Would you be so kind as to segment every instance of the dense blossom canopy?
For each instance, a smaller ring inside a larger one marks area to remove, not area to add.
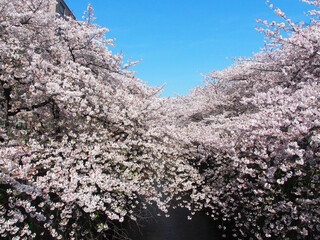
[[[171,133],[176,131],[168,125],[159,126],[160,111],[163,101],[158,96],[159,89],[148,87],[126,69],[131,63],[123,65],[120,55],[114,55],[107,49],[113,41],[105,38],[106,29],[93,24],[92,7],[89,5],[84,22],[54,16],[49,11],[48,1],[40,0],[3,0],[0,4],[0,51],[1,55],[0,70],[0,134],[1,138],[0,155],[0,236],[10,238],[51,237],[57,239],[106,238],[105,233],[114,221],[123,221],[127,216],[134,220],[139,216],[139,212],[135,210],[137,206],[144,206],[148,203],[155,203],[161,211],[166,212],[169,201],[184,192],[189,192],[201,183],[201,178],[197,171],[186,163],[188,152],[182,149],[186,143],[179,140]]]
[[[320,113],[319,109],[320,95],[319,77],[320,73],[320,11],[314,10],[309,13],[311,24],[296,24],[279,9],[269,6],[283,21],[279,23],[258,20],[263,25],[257,29],[266,35],[265,50],[249,59],[238,59],[232,67],[206,74],[206,86],[193,89],[188,95],[172,99],[159,97],[160,88],[149,87],[127,70],[133,63],[123,64],[121,55],[115,55],[109,50],[113,41],[106,38],[107,29],[93,24],[92,8],[89,4],[83,21],[54,16],[49,10],[49,3],[45,0],[1,0],[0,5],[0,213],[0,237],[10,239],[48,238],[53,239],[106,239],[109,234],[116,234],[116,223],[128,218],[136,221],[140,216],[139,207],[146,208],[148,204],[155,204],[164,214],[172,203],[190,209],[191,214],[202,208],[207,209],[213,218],[235,221],[237,238],[274,239],[320,239]],[[302,1],[319,9],[320,1]]]
[[[208,74],[206,84],[191,91],[189,95],[182,97],[170,106],[172,118],[176,120],[177,125],[187,130],[185,130],[198,148],[198,164],[206,183],[203,188],[206,195],[204,199],[205,207],[211,208],[213,217],[221,216],[226,219],[234,220],[241,235],[261,239],[320,239],[320,113],[319,109],[320,95],[320,51],[320,32],[319,11],[310,11],[311,24],[307,25],[303,23],[295,24],[280,10],[269,6],[284,21],[280,23],[257,20],[266,27],[257,29],[266,34],[266,46],[263,52],[249,59],[238,59],[232,67]],[[308,4],[320,7],[320,1],[302,1]],[[289,38],[284,38],[280,33],[289,32]]]

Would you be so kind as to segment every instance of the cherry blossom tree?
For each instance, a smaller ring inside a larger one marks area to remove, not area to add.
[[[320,192],[320,123],[319,98],[320,94],[319,79],[320,68],[319,41],[319,15],[320,11],[316,10],[308,12],[311,24],[307,25],[303,23],[295,24],[280,9],[269,6],[283,21],[279,23],[258,20],[264,27],[257,29],[266,35],[265,49],[251,58],[237,60],[234,65],[226,69],[209,73],[204,87],[197,87],[186,96],[175,100],[167,107],[171,110],[168,119],[185,130],[186,138],[198,148],[192,152],[199,160],[195,162],[205,179],[203,190],[205,196],[197,195],[207,208],[211,209],[212,217],[235,221],[239,237],[258,239],[320,239],[320,214],[319,210]],[[313,6],[317,9],[320,7],[320,1],[302,1]],[[283,37],[283,33],[289,33],[288,37]]]
[[[107,30],[94,24],[93,10],[90,4],[82,21],[51,15],[48,0],[1,0],[0,5],[0,167],[0,237],[8,239],[27,239],[38,238],[61,239],[104,239],[118,236],[117,224],[127,218],[137,221],[140,217],[138,208],[154,204],[165,214],[172,203],[190,209],[191,214],[202,208],[210,209],[211,217],[235,221],[237,238],[274,239],[320,239],[319,193],[320,189],[320,142],[319,31],[320,1],[302,1],[316,8],[309,12],[311,24],[296,24],[279,9],[269,6],[283,21],[279,23],[257,20],[263,27],[256,28],[267,36],[263,52],[246,59],[239,59],[229,68],[207,74],[205,86],[195,88],[187,96],[174,98],[159,98],[160,88],[148,87],[127,69],[135,62],[122,64],[122,56],[111,52],[113,40],[106,38]]]
[[[192,192],[196,197],[196,190],[203,180],[197,170],[187,163],[189,152],[185,149],[186,142],[181,140],[174,135],[175,127],[168,125],[158,125],[162,115],[161,107],[165,103],[159,96],[159,88],[150,87],[135,77],[133,72],[126,70],[134,63],[122,64],[122,55],[115,55],[109,50],[113,41],[106,38],[107,29],[100,27],[93,23],[92,7],[89,5],[83,22],[72,19],[53,16],[49,10],[49,0],[2,0],[0,4],[0,50],[1,54],[0,69],[0,167],[0,237],[10,239],[50,238],[57,239],[106,239],[109,234],[116,235],[116,222],[122,222],[126,217],[136,221],[140,214],[135,209],[139,206],[146,207],[147,204],[154,204],[166,214],[170,201]],[[191,202],[185,202],[183,206],[190,207]]]

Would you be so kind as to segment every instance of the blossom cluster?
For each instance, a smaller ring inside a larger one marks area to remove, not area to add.
[[[89,5],[83,22],[54,16],[48,10],[50,1],[36,0],[5,0],[0,2],[0,54],[0,138],[0,234],[1,238],[18,239],[46,238],[53,239],[106,239],[109,234],[122,234],[116,232],[115,222],[122,222],[128,218],[135,220],[139,218],[138,207],[144,207],[148,204],[155,204],[162,212],[166,213],[171,200],[191,192],[195,192],[203,180],[197,170],[189,165],[187,160],[188,153],[184,147],[185,143],[176,138],[172,127],[166,125],[159,127],[159,121],[163,113],[159,110],[164,103],[159,96],[159,88],[149,87],[127,70],[128,64],[122,65],[122,55],[111,53],[112,40],[106,38],[107,29],[99,27],[93,23],[92,7]],[[183,206],[190,207],[191,202],[185,202]]]
[[[1,0],[0,5],[0,219],[0,237],[8,239],[104,239],[119,234],[117,224],[129,219],[139,221],[140,210],[152,204],[165,214],[173,204],[190,210],[189,220],[199,209],[206,208],[213,218],[236,223],[234,235],[241,239],[320,239],[320,108],[320,53],[320,11],[314,10],[309,12],[311,24],[307,26],[303,23],[296,24],[279,9],[269,6],[283,21],[279,23],[257,20],[265,27],[257,29],[267,37],[264,50],[250,58],[239,58],[232,67],[206,74],[205,86],[195,88],[186,96],[174,98],[159,98],[161,88],[149,87],[127,69],[137,62],[123,64],[121,55],[111,53],[113,40],[106,38],[108,30],[93,23],[93,8],[89,5],[82,21],[54,16],[49,11],[49,0]],[[319,9],[320,1],[301,0]],[[283,38],[282,33],[290,34]]]
[[[211,209],[211,217],[234,221],[239,238],[268,239],[320,239],[320,214],[319,210],[320,198],[320,111],[319,107],[320,95],[319,69],[320,57],[319,51],[320,43],[320,23],[315,18],[319,18],[319,12],[311,10],[312,24],[307,26],[302,23],[296,24],[285,16],[281,10],[275,9],[275,13],[284,21],[280,23],[261,21],[265,28],[264,32],[267,38],[266,48],[260,53],[251,58],[237,60],[234,65],[221,71],[216,71],[208,74],[205,86],[193,89],[188,95],[175,100],[168,106],[172,122],[185,129],[186,137],[198,149],[193,152],[197,158],[196,165],[205,179],[202,198],[197,199],[204,203],[204,207]],[[318,8],[320,1],[303,1]],[[282,31],[291,33],[288,38],[281,36]],[[272,4],[269,8],[274,9]]]

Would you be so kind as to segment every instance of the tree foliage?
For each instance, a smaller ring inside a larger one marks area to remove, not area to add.
[[[0,4],[0,50],[1,54],[0,83],[0,132],[1,136],[0,157],[0,236],[6,238],[21,239],[38,238],[71,239],[105,239],[114,222],[122,222],[126,216],[134,220],[140,217],[136,207],[152,203],[156,204],[162,212],[166,212],[169,201],[184,192],[191,192],[202,179],[196,170],[188,165],[185,160],[187,153],[183,148],[183,143],[173,135],[170,126],[159,126],[158,122],[162,101],[158,96],[159,89],[148,87],[127,70],[128,64],[123,65],[121,55],[113,55],[109,48],[113,41],[106,38],[107,29],[99,27],[93,23],[92,7],[89,5],[83,22],[54,16],[48,10],[49,1],[39,0],[3,0]]]
[[[206,75],[205,86],[193,89],[188,95],[173,99],[159,97],[160,88],[148,87],[127,69],[134,63],[122,64],[122,56],[109,51],[113,41],[105,36],[108,30],[93,24],[93,8],[89,5],[83,22],[51,15],[47,0],[1,0],[0,5],[0,194],[0,237],[10,239],[48,238],[53,239],[104,239],[117,236],[117,223],[129,218],[135,221],[141,217],[137,209],[154,203],[164,214],[172,203],[190,209],[191,214],[202,208],[209,209],[212,217],[235,221],[239,239],[320,239],[320,113],[319,109],[320,95],[320,49],[319,0],[311,1],[301,0],[317,9],[309,12],[310,24],[294,23],[279,9],[269,6],[282,20],[280,23],[257,20],[263,26],[256,28],[266,36],[265,49],[251,58],[236,60],[235,64],[221,71],[215,71]]]
[[[219,216],[225,219],[234,220],[237,228],[245,238],[253,237],[257,239],[320,239],[320,217],[319,213],[320,189],[320,114],[319,107],[320,85],[319,81],[320,65],[319,11],[309,11],[311,24],[295,23],[286,17],[282,10],[269,6],[284,21],[280,23],[257,20],[264,26],[257,29],[266,35],[265,49],[251,58],[237,60],[234,65],[226,69],[209,73],[204,87],[198,87],[185,96],[177,100],[170,107],[172,117],[177,120],[177,125],[183,127],[198,148],[197,152],[199,169],[205,178],[203,203],[205,207],[211,208],[213,217]],[[302,1],[318,8],[320,1]],[[288,33],[289,37],[282,37],[282,33]]]

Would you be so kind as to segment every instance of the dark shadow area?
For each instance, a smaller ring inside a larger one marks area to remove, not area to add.
[[[128,233],[128,237],[133,240],[233,240],[238,238],[232,236],[235,232],[231,231],[234,229],[233,224],[220,221],[215,221],[203,211],[197,213],[193,216],[192,220],[188,220],[187,218],[190,212],[185,209],[171,209],[169,213],[171,217],[160,216],[156,216],[140,224],[143,225],[138,227],[136,223],[130,222],[126,223],[125,226]]]

